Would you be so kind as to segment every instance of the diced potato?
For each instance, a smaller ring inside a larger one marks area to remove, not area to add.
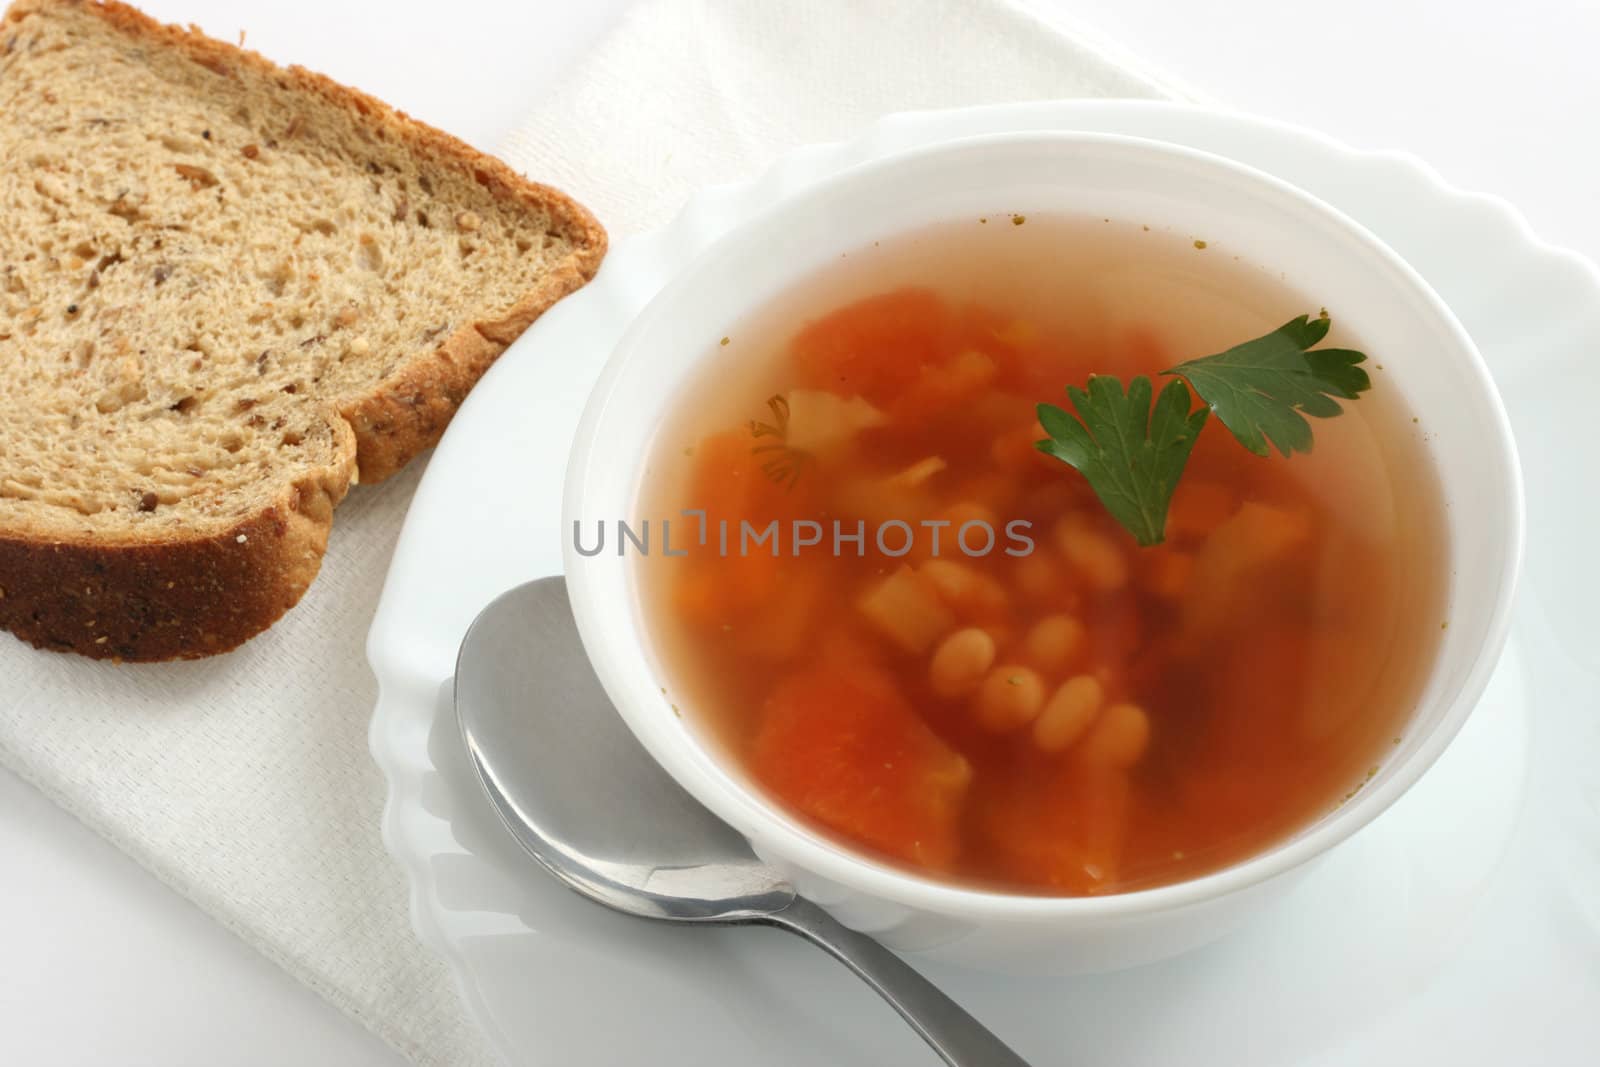
[[[937,593],[933,585],[909,566],[903,566],[873,586],[858,600],[858,611],[877,631],[906,651],[915,654],[923,654],[956,626],[956,618]]]
[[[946,469],[948,465],[941,456],[929,456],[907,467],[888,478],[886,484],[893,487],[912,488],[920,487],[935,475]]]
[[[991,507],[974,500],[961,500],[943,509],[935,517],[940,520],[948,521],[950,525],[944,532],[944,539],[951,547],[950,551],[959,551],[957,539],[960,530],[966,523],[981,523],[987,525],[994,533],[997,541],[1004,532],[996,513]],[[976,550],[987,540],[987,536],[981,529],[973,528],[967,542]]]
[[[1091,675],[1079,675],[1065,681],[1054,693],[1033,725],[1033,739],[1036,746],[1044,752],[1059,752],[1066,749],[1079,739],[1095,720],[1100,710],[1104,690],[1098,679]]]
[[[974,710],[980,725],[993,732],[1008,732],[1028,725],[1039,713],[1044,703],[1045,689],[1043,679],[1031,668],[1018,665],[1003,665],[992,669],[984,679],[975,697]]]
[[[862,430],[883,425],[887,420],[885,414],[859,395],[843,396],[823,390],[794,389],[786,395],[789,411],[785,441],[792,448],[809,453],[822,453],[852,439]]]
[[[977,349],[962,349],[941,362],[922,366],[917,377],[890,405],[898,418],[923,418],[953,409],[982,392],[996,377],[998,369],[992,357]]]
[[[965,620],[986,621],[1005,616],[1009,609],[1009,597],[998,581],[967,564],[951,559],[940,558],[928,560],[919,566],[918,571],[937,591],[941,599]]]
[[[833,492],[833,508],[839,515],[865,521],[871,531],[889,522],[903,522],[911,525],[914,534],[912,558],[919,558],[930,542],[931,534],[917,524],[933,515],[937,503],[929,481],[947,466],[940,456],[929,456],[897,472],[887,475],[858,475],[843,479]],[[954,551],[953,533],[949,529],[942,531],[940,552]],[[897,548],[899,540],[886,542]]]
[[[1006,346],[1014,348],[1025,348],[1037,343],[1039,336],[1039,329],[1034,321],[1026,319],[1011,319],[1004,326],[992,332],[995,339]]]
[[[927,533],[917,525],[925,517],[929,516],[936,506],[935,498],[927,488],[890,484],[887,479],[877,476],[856,476],[843,478],[831,492],[832,511],[839,517],[865,522],[868,551],[872,551],[874,531],[885,523],[899,521],[911,524],[919,540],[926,540]],[[893,547],[898,547],[898,540],[887,542]]]
[[[757,779],[786,804],[857,843],[935,870],[948,868],[959,852],[961,814],[972,773],[970,765],[928,728],[899,694],[893,678],[869,668],[829,666],[783,679],[763,705],[761,722],[752,744],[751,767]]]
[[[944,639],[936,650],[930,663],[930,685],[936,695],[949,699],[965,696],[977,688],[993,664],[997,649],[993,636],[981,629],[970,627],[955,632]]]

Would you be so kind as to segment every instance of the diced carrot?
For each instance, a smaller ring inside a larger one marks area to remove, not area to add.
[[[732,626],[763,610],[780,596],[786,573],[794,570],[794,560],[773,556],[765,550],[753,550],[745,555],[732,550],[726,557],[717,556],[713,547],[697,558],[681,561],[686,565],[676,584],[675,601],[686,619],[706,626]]]
[[[952,314],[946,302],[929,288],[904,288],[855,302],[807,325],[793,340],[791,351],[799,376],[805,385],[846,395],[859,394],[877,405],[896,401],[917,378],[922,367],[940,363],[953,338]]]
[[[716,524],[720,519],[730,522],[731,536],[737,538],[741,520],[763,525],[772,519],[802,514],[812,488],[801,469],[799,479],[786,479],[771,464],[785,461],[781,443],[771,438],[757,438],[745,431],[730,431],[706,437],[696,446],[695,463],[687,506],[707,511],[708,539],[713,546],[717,542]],[[687,524],[694,527],[697,521],[688,518]]]
[[[991,388],[974,398],[971,404],[962,409],[962,426],[970,427],[980,435],[994,436],[1017,427],[1026,416],[1035,410],[1035,400],[1027,394]]]
[[[765,703],[762,723],[755,738],[751,764],[757,779],[786,803],[822,825],[891,856],[937,870],[948,868],[958,854],[960,816],[972,771],[966,760],[934,735],[899,694],[893,677],[865,668],[827,667],[785,678]]]
[[[1115,891],[1128,824],[1130,788],[1126,772],[1112,769],[1089,769],[1068,761],[1042,782],[1028,776],[1003,787],[982,806],[981,828],[1008,874],[1028,885],[1072,895],[1089,895]]]
[[[1047,438],[1047,434],[1036,420],[1014,426],[995,437],[990,448],[990,458],[1003,469],[1014,471],[1063,475],[1070,469],[1058,460],[1038,450],[1036,443]]]
[[[821,604],[826,596],[831,597],[826,569],[813,562],[790,559],[777,568],[770,592],[757,610],[744,612],[740,622],[732,623],[727,635],[733,648],[755,660],[771,664],[793,662],[811,646]]]

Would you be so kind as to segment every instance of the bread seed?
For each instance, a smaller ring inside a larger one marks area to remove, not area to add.
[[[476,232],[480,227],[481,221],[478,215],[470,211],[464,211],[457,216],[456,221],[458,228],[466,232]]]
[[[141,496],[139,508],[142,512],[154,511],[160,500],[155,493],[150,491],[145,491]]]
[[[178,174],[190,183],[192,189],[197,190],[214,186],[218,184],[218,179],[207,169],[188,164],[174,164],[174,168]]]

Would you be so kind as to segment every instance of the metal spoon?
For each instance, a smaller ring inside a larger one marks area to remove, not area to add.
[[[469,754],[488,797],[509,830],[540,865],[579,893],[620,912],[657,920],[711,923],[761,923],[793,931],[829,952],[876,990],[951,1067],[1027,1067],[1026,1062],[911,967],[873,940],[839,924],[755,856],[744,839],[690,796],[648,755],[615,712],[590,665],[576,629],[563,579],[556,577],[524,584],[499,597],[479,614],[462,643],[454,681],[455,707]]]

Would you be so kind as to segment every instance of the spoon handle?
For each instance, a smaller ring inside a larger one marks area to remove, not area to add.
[[[1025,1060],[907,963],[871,938],[843,926],[816,905],[801,897],[787,907],[764,918],[770,923],[800,935],[830,953],[878,992],[950,1067],[1029,1067]]]

